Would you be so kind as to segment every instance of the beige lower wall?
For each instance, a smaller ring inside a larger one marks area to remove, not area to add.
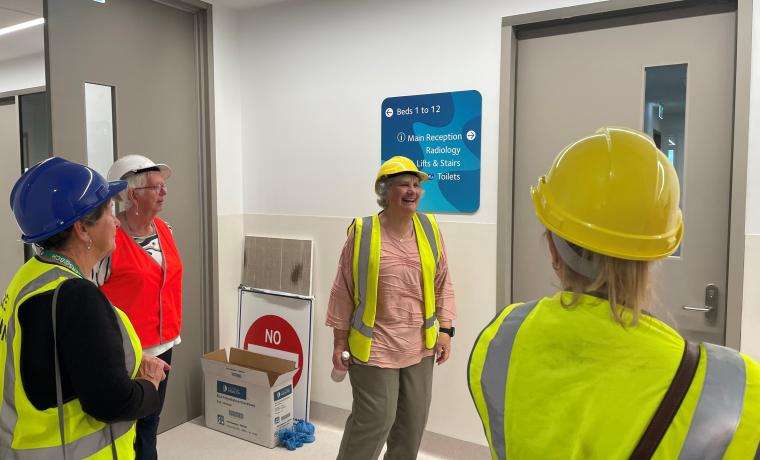
[[[218,243],[219,313],[219,334],[220,348],[229,348],[237,345],[238,293],[238,287],[241,282],[243,259],[244,238],[243,215],[219,215],[218,220]]]
[[[332,330],[324,325],[330,290],[350,219],[338,217],[290,216],[249,214],[244,216],[219,216],[220,342],[222,346],[232,346],[236,343],[237,295],[242,261],[243,235],[272,236],[287,238],[310,239],[314,241],[313,294],[315,298],[314,340],[312,353],[312,401],[350,410],[352,400],[348,381],[336,385],[330,378],[332,347]],[[443,223],[441,227],[447,248],[459,313],[452,357],[448,362],[436,369],[434,380],[434,394],[427,429],[432,432],[484,445],[486,441],[466,384],[466,369],[470,348],[482,328],[495,314],[496,226],[492,224]]]
[[[760,276],[760,234],[746,234],[745,239],[745,256],[741,329],[741,351],[752,357],[760,362],[760,284],[758,280]]]

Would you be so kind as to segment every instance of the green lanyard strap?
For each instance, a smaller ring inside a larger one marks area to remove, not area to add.
[[[67,268],[77,274],[80,278],[85,278],[85,277],[77,265],[67,257],[58,253],[46,250],[41,254],[43,258],[46,258]]]

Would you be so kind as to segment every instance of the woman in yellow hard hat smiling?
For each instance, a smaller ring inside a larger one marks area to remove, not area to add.
[[[450,356],[455,314],[454,296],[442,238],[435,217],[416,211],[423,192],[420,183],[429,178],[409,158],[396,156],[383,163],[375,179],[375,191],[382,210],[379,214],[355,219],[350,227],[331,294],[326,324],[334,329],[333,363],[336,370],[349,372],[353,395],[352,413],[347,420],[338,459],[376,459],[387,440],[387,458],[396,459],[416,458],[427,419],[432,392],[433,361],[443,364]],[[350,352],[350,363],[341,359],[345,350]]]
[[[531,191],[536,214],[545,228],[552,264],[563,291],[531,302],[509,305],[482,331],[472,350],[468,371],[469,386],[494,458],[546,459],[755,458],[760,440],[760,366],[749,358],[725,347],[688,342],[674,329],[645,312],[651,309],[653,288],[649,273],[653,262],[675,252],[683,236],[683,221],[679,205],[679,181],[673,166],[645,134],[626,128],[605,128],[566,147]]]

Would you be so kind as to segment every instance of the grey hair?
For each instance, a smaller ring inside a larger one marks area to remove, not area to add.
[[[375,185],[375,192],[377,196],[377,203],[381,208],[386,209],[388,205],[388,190],[401,178],[407,176],[420,177],[415,174],[411,173],[402,173],[392,176],[388,177],[384,177],[377,181]]]
[[[375,192],[377,196],[377,202],[380,207],[384,209],[388,207],[388,201],[387,197],[390,178],[384,177],[376,182],[375,187]]]
[[[123,179],[127,181],[127,188],[122,191],[117,195],[117,199],[125,211],[132,207],[132,202],[128,198],[128,190],[137,188],[147,186],[147,178],[148,174],[153,171],[147,171],[142,173],[136,174],[131,174]]]

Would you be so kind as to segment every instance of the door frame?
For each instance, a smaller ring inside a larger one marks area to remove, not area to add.
[[[196,68],[198,81],[199,133],[199,178],[201,201],[201,271],[203,281],[201,287],[201,303],[205,306],[201,323],[204,354],[217,349],[219,345],[219,313],[218,244],[217,240],[218,230],[217,210],[215,133],[214,116],[213,34],[213,5],[201,0],[152,0],[155,2],[193,14],[195,30]]]
[[[201,272],[203,281],[201,287],[201,302],[203,314],[201,320],[202,346],[205,353],[218,348],[219,341],[218,248],[217,237],[218,233],[217,212],[215,132],[214,119],[213,33],[212,5],[201,0],[151,0],[154,2],[192,14],[194,19],[195,61],[198,84],[197,98],[199,110],[198,123],[199,173],[201,217]],[[46,20],[44,27],[46,86],[50,87],[48,19],[48,0],[43,0],[43,15]],[[49,114],[52,128],[52,109]],[[114,95],[113,103],[117,102]]]
[[[0,99],[11,97],[16,97],[34,93],[45,92],[46,90],[46,86],[37,86],[35,87],[31,87],[4,92],[0,92]]]
[[[609,26],[621,25],[635,15],[639,23],[695,15],[694,9],[707,13],[732,10],[736,10],[736,43],[731,177],[726,302],[725,345],[736,349],[740,348],[743,293],[749,116],[749,96],[751,69],[751,49],[753,0],[715,2],[696,0],[679,1],[667,0],[608,0],[595,3],[517,15],[502,18],[499,117],[499,153],[497,195],[499,199],[497,205],[497,308],[512,303],[512,281],[514,222],[513,212],[515,163],[514,150],[515,124],[517,45],[518,39],[547,34],[556,35],[574,31],[598,29],[601,20]]]

